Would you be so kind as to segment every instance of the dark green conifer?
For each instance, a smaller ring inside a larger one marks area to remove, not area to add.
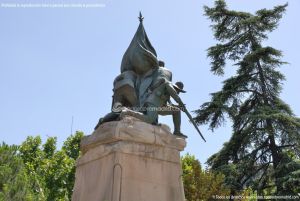
[[[231,188],[233,194],[249,185],[260,194],[270,193],[279,195],[299,193],[300,177],[300,165],[299,161],[300,153],[300,119],[295,116],[289,106],[280,98],[281,86],[284,76],[277,68],[286,63],[280,60],[282,55],[280,51],[268,46],[264,46],[262,42],[268,38],[267,34],[277,28],[280,19],[285,11],[287,4],[268,9],[259,10],[254,14],[229,10],[224,0],[217,0],[214,7],[204,7],[205,13],[213,23],[212,27],[215,38],[220,42],[208,49],[208,55],[211,59],[211,71],[217,75],[223,75],[226,61],[230,61],[237,69],[236,74],[223,82],[223,89],[211,95],[211,101],[204,103],[196,112],[195,120],[199,125],[208,123],[212,130],[220,126],[227,116],[233,121],[233,133],[231,138],[219,152],[210,157],[208,164],[214,169],[220,171],[225,175],[227,185]]]

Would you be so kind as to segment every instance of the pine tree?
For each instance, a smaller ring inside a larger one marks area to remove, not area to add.
[[[299,161],[300,155],[300,119],[295,116],[290,108],[280,97],[281,87],[284,75],[277,69],[286,63],[280,60],[282,52],[268,46],[263,46],[262,42],[268,38],[267,34],[276,29],[282,16],[285,11],[287,4],[274,7],[270,10],[266,9],[259,10],[254,14],[229,10],[224,0],[217,0],[214,7],[204,7],[205,13],[213,23],[212,27],[215,38],[220,42],[208,49],[208,55],[211,59],[211,71],[217,75],[223,75],[227,60],[237,68],[236,74],[224,81],[222,89],[212,95],[211,101],[204,103],[196,112],[195,121],[199,124],[209,123],[210,129],[215,129],[224,123],[227,115],[233,123],[232,129],[233,133],[231,138],[219,152],[210,157],[208,164],[215,170],[221,171],[226,177],[225,181],[230,188],[232,194],[249,186],[260,194],[273,194],[282,195],[287,194],[291,195],[299,193],[300,177],[300,165]]]

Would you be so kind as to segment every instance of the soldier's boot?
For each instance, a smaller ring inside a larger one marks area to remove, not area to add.
[[[114,121],[118,120],[120,113],[110,112],[112,113],[109,113],[102,118],[100,118],[98,123],[94,129],[95,130],[101,125],[106,122]]]
[[[179,137],[183,138],[187,138],[187,136],[181,133],[180,129],[181,127],[181,114],[180,110],[176,111],[173,111],[173,116],[174,130],[173,134]]]
[[[141,120],[142,121],[146,122],[147,123],[154,124],[154,126],[157,122],[157,112],[149,112],[146,114],[144,114],[140,112],[138,112],[125,108],[125,110],[124,108],[120,114],[120,117],[121,119],[127,115],[127,116],[131,116]]]

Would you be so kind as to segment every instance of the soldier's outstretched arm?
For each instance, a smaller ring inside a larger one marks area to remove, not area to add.
[[[167,91],[174,100],[180,105],[184,105],[184,104],[181,99],[178,95],[175,89],[172,84],[173,83],[168,82],[167,81],[166,86]]]

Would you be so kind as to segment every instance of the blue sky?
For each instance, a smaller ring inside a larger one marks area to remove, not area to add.
[[[235,67],[228,66],[224,77],[217,77],[210,73],[209,60],[206,56],[206,49],[216,43],[209,27],[210,23],[203,14],[203,5],[213,6],[213,0],[201,0],[178,1],[170,0],[160,1],[156,0],[148,1],[133,0],[129,1],[104,0],[92,1],[70,0],[66,1],[26,1],[0,0],[0,28],[0,141],[4,141],[9,144],[20,144],[29,135],[41,135],[44,140],[49,136],[57,136],[59,146],[70,135],[72,116],[74,117],[73,131],[80,130],[86,134],[91,134],[99,118],[109,112],[111,104],[112,88],[112,82],[119,73],[122,56],[129,44],[138,26],[138,14],[141,10],[145,18],[144,25],[149,38],[157,53],[159,58],[165,61],[166,67],[173,71],[173,81],[182,80],[188,93],[181,95],[189,110],[195,110],[203,103],[210,99],[209,94],[220,89],[222,80],[235,73]],[[269,40],[264,43],[283,51],[285,61],[291,63],[280,68],[288,80],[284,82],[282,97],[292,108],[297,116],[300,116],[300,105],[299,87],[300,64],[299,60],[300,52],[300,30],[298,20],[300,16],[300,0],[290,0],[286,13],[281,21],[279,28],[269,35]],[[204,126],[199,127],[207,139],[207,143],[203,142],[185,116],[183,114],[182,131],[189,136],[185,151],[195,155],[203,164],[210,155],[219,150],[224,142],[229,139],[231,132],[230,122],[213,133]],[[104,4],[104,7],[86,8],[5,8],[2,3],[26,3],[93,3]],[[234,9],[252,12],[262,8],[271,8],[276,5],[286,3],[286,0],[245,0],[241,1],[227,0],[230,9]],[[160,121],[172,126],[172,117],[163,117]]]

